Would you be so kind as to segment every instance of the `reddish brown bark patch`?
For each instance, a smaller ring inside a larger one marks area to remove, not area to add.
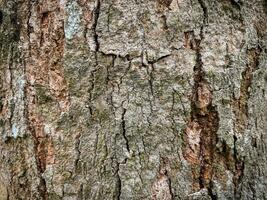
[[[201,129],[200,125],[195,121],[188,123],[186,128],[185,131],[185,139],[186,147],[184,151],[184,156],[187,161],[191,164],[199,164],[200,148],[200,134],[202,130]]]
[[[259,62],[259,57],[261,50],[260,48],[256,49],[255,48],[247,50],[247,66],[245,70],[242,74],[242,79],[240,89],[240,94],[239,98],[234,100],[233,107],[234,105],[234,111],[236,119],[235,126],[236,132],[241,133],[243,132],[246,127],[247,123],[248,113],[248,101],[250,94],[249,88],[250,88],[253,77],[253,72],[258,68]]]
[[[172,0],[157,0],[157,1],[159,4],[168,8],[171,4],[172,2]]]
[[[212,188],[213,168],[213,164],[215,156],[215,151],[217,139],[217,133],[219,125],[219,117],[216,108],[212,103],[212,91],[208,83],[205,78],[205,73],[203,69],[203,65],[201,55],[201,49],[200,44],[203,37],[202,29],[200,35],[200,40],[195,38],[194,33],[189,33],[191,32],[185,34],[185,47],[194,48],[196,52],[196,64],[194,67],[194,86],[192,91],[191,104],[191,118],[187,124],[185,131],[185,141],[184,156],[187,161],[191,164],[193,181],[193,190],[196,191],[202,188],[206,188],[209,192],[209,195],[213,198]]]
[[[167,158],[162,158],[160,167],[158,173],[157,177],[152,186],[152,200],[172,200],[173,198],[173,197],[170,178],[168,176],[168,171],[170,171],[169,162]]]
[[[42,176],[48,165],[55,164],[55,149],[52,136],[44,131],[44,125],[49,119],[43,116],[42,109],[53,109],[51,113],[49,113],[49,117],[54,118],[60,115],[60,112],[67,111],[69,107],[68,90],[67,83],[64,78],[63,67],[64,41],[64,14],[60,7],[59,2],[55,0],[47,1],[46,0],[37,4],[30,4],[29,9],[30,14],[28,19],[27,35],[23,35],[28,41],[27,53],[25,61],[25,71],[27,82],[26,92],[27,110],[27,116],[29,127],[35,146],[35,152],[36,163],[39,175],[40,182],[38,186],[38,189],[41,199],[48,199],[48,194],[45,180]],[[32,26],[34,23],[34,29]]]
[[[196,50],[197,47],[196,44],[194,37],[194,35],[193,31],[187,31],[189,32],[184,32],[184,47],[188,49]]]

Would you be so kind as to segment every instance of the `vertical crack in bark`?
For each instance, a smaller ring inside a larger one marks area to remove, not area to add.
[[[117,196],[113,197],[118,200],[120,200],[122,192],[122,181],[119,173],[121,164],[125,165],[127,163],[128,159],[126,156],[122,162],[120,162],[116,160],[116,164],[115,175],[117,180],[116,183],[117,183],[116,187],[116,191],[115,195]],[[128,152],[129,154],[130,152],[130,150],[129,141],[126,135],[126,127],[125,116],[127,109],[126,109],[122,107],[123,110],[121,116],[121,132],[122,136],[125,141],[126,148]]]
[[[78,198],[79,200],[83,200],[84,198],[84,194],[83,196],[84,192],[84,186],[85,185],[81,184],[78,192]]]
[[[116,195],[114,199],[120,200],[121,197],[122,183],[119,173],[120,168],[120,164],[121,163],[117,162],[115,173],[117,178],[117,184],[116,186],[117,192],[115,193]]]
[[[240,198],[240,193],[238,190],[239,185],[243,175],[244,167],[244,163],[242,159],[238,154],[237,145],[237,141],[239,137],[239,135],[244,133],[244,132],[247,127],[248,117],[248,102],[250,95],[250,88],[252,81],[253,77],[253,73],[258,69],[259,62],[259,58],[261,51],[260,47],[257,48],[247,49],[247,63],[246,68],[242,73],[242,78],[240,88],[240,95],[238,99],[234,99],[234,105],[233,103],[235,117],[234,138],[234,156],[235,168],[234,177],[233,181],[235,186],[234,190],[235,198]]]
[[[127,110],[128,109],[123,108],[123,110],[121,118],[121,125],[122,135],[125,141],[127,151],[130,152],[129,143],[128,139],[126,135],[126,129],[125,118],[125,114]]]
[[[149,76],[149,81],[148,79],[151,94],[153,99],[154,97],[154,91],[153,87],[154,75],[153,77],[154,70],[154,66],[155,65],[151,64],[151,70],[149,70],[149,66],[146,67],[148,76]]]
[[[198,0],[199,3],[203,11],[203,26],[208,24],[208,10],[203,0]]]
[[[94,15],[93,23],[92,27],[94,35],[93,35],[95,43],[95,51],[98,52],[99,50],[100,45],[99,44],[97,31],[96,31],[98,20],[100,13],[101,0],[96,0],[95,4]]]
[[[28,39],[27,37],[28,43],[28,52],[30,57],[31,55],[31,44],[30,46],[31,40],[30,35],[33,30],[33,28],[30,23],[31,15],[32,15],[31,11],[32,7],[32,2],[30,1],[28,1],[28,6],[27,4],[28,9],[27,22],[27,35]]]
[[[205,78],[205,74],[203,66],[201,51],[201,42],[203,39],[203,28],[208,22],[208,15],[207,8],[202,0],[198,0],[203,12],[203,24],[200,30],[200,39],[196,39],[194,32],[189,32],[185,33],[185,46],[188,48],[192,48],[196,53],[196,63],[194,67],[194,84],[192,92],[191,107],[191,118],[189,121],[185,130],[186,146],[184,153],[185,158],[190,162],[193,167],[192,170],[194,180],[193,187],[196,190],[206,188],[211,199],[217,199],[217,196],[212,192],[213,164],[215,156],[215,149],[217,138],[217,133],[219,125],[219,118],[216,106],[212,104],[212,90],[208,82]],[[195,170],[199,165],[199,171]]]
[[[259,61],[259,57],[261,50],[260,48],[256,49],[255,48],[247,50],[247,54],[248,62],[246,68],[242,73],[242,78],[240,88],[240,95],[238,99],[235,99],[234,106],[235,107],[234,111],[236,119],[236,132],[240,133],[244,132],[245,129],[247,125],[248,115],[248,100],[250,95],[250,91],[249,90],[252,82],[253,74],[256,69],[258,69]]]
[[[203,29],[201,29],[200,40],[196,40],[196,64],[194,68],[194,78],[193,97],[191,107],[191,121],[197,123],[199,126],[200,131],[199,146],[200,173],[199,176],[199,184],[200,188],[207,188],[208,192],[212,199],[216,199],[216,197],[212,192],[212,186],[213,166],[214,154],[217,137],[217,133],[219,124],[219,120],[218,113],[216,109],[216,106],[212,105],[212,92],[208,82],[206,81],[205,77],[205,73],[203,69],[203,66],[200,49],[201,50],[200,44],[203,37]]]
[[[80,149],[81,137],[81,133],[78,133],[77,137],[76,135],[75,148],[77,154],[75,162],[75,171],[78,172],[79,168],[79,164],[81,152]]]
[[[0,9],[0,27],[2,25],[3,21],[3,13]]]
[[[88,88],[89,98],[89,110],[91,117],[93,116],[94,112],[93,108],[92,103],[94,99],[95,82],[96,81],[95,74],[97,71],[95,68],[94,70],[90,72],[90,80],[89,80],[91,84],[91,86],[89,90]]]

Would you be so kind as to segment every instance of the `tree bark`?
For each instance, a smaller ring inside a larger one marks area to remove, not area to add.
[[[124,200],[225,199],[267,199],[267,178],[267,125],[266,121],[267,109],[267,70],[267,5],[266,0],[128,0],[0,0],[0,167],[0,200],[77,200],[105,200],[117,199]]]

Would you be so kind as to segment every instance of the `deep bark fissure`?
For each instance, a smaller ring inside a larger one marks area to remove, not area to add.
[[[238,8],[236,9],[240,10],[242,5],[242,1],[236,0],[230,0],[231,4],[232,5],[234,6],[232,7]]]
[[[156,98],[154,96],[154,90],[153,86],[154,78],[153,74],[154,72],[154,68],[153,64],[151,64],[151,68],[150,71],[148,66],[147,69],[147,73],[149,77],[148,81],[151,94],[152,98]]]
[[[120,162],[116,160],[116,168],[115,170],[116,180],[117,178],[116,183],[117,183],[116,188],[116,197],[114,197],[118,200],[120,200],[122,192],[122,180],[119,173],[120,169],[120,165],[126,165],[128,160],[128,156],[126,156],[122,162]],[[124,139],[127,152],[130,153],[130,150],[129,141],[126,134],[126,126],[125,115],[127,111],[127,109],[123,107],[123,103],[122,102],[122,107],[121,122],[120,127],[121,125],[121,132],[123,139]]]
[[[116,166],[117,168],[115,173],[117,177],[117,182],[115,183],[117,183],[116,188],[117,190],[115,199],[116,198],[118,200],[120,200],[122,191],[122,181],[119,174],[120,167],[120,163],[118,162],[117,161],[117,166]]]
[[[250,95],[250,89],[253,77],[253,73],[258,69],[259,61],[259,57],[261,52],[261,48],[257,46],[257,48],[248,49],[246,53],[247,55],[247,62],[245,70],[242,73],[242,79],[240,85],[240,94],[238,99],[234,98],[234,100],[233,104],[235,117],[234,144],[234,155],[235,169],[233,181],[235,188],[234,187],[234,192],[235,198],[240,198],[240,191],[238,191],[238,188],[243,176],[245,165],[243,159],[238,154],[237,145],[237,141],[240,134],[244,134],[245,129],[247,128],[248,118],[248,102]]]
[[[191,111],[191,118],[188,123],[188,127],[193,126],[192,130],[196,131],[199,130],[199,133],[195,132],[195,134],[199,134],[199,138],[198,157],[196,154],[195,160],[191,160],[192,164],[196,162],[199,163],[199,173],[197,176],[196,172],[192,172],[195,179],[198,175],[199,185],[199,189],[206,188],[211,199],[217,199],[217,196],[212,192],[213,185],[212,181],[213,175],[213,163],[215,155],[215,151],[217,139],[217,133],[219,126],[219,117],[216,106],[212,104],[212,90],[208,82],[205,77],[205,72],[203,66],[201,51],[201,43],[204,38],[203,32],[204,27],[208,24],[208,13],[207,8],[202,0],[199,0],[199,3],[203,11],[203,23],[200,29],[200,39],[196,39],[194,32],[185,32],[185,47],[195,50],[196,54],[196,63],[194,67],[194,85],[192,90]],[[189,151],[194,152],[194,148]],[[191,146],[189,143],[189,149]]]
[[[123,111],[121,117],[121,130],[123,138],[124,138],[127,151],[130,152],[129,141],[126,134],[126,125],[125,116],[127,109],[123,108]]]
[[[0,27],[2,25],[3,21],[3,13],[0,9]]]
[[[203,0],[198,0],[199,3],[203,12],[203,26],[207,25],[208,23],[208,10]],[[203,30],[203,27],[202,28]]]
[[[31,32],[32,34],[33,28],[30,23],[31,15],[32,15],[31,11],[32,7],[32,2],[30,1],[28,1],[27,10],[28,10],[27,17],[27,23],[26,21],[27,25],[27,31],[26,29],[27,33],[27,39],[29,44],[28,47],[28,51],[30,57],[31,55],[31,47],[30,42],[31,44],[30,36]]]
[[[97,30],[96,31],[97,27],[98,19],[100,14],[101,0],[96,0],[95,5],[94,14],[93,23],[92,27],[94,35],[93,35],[95,43],[95,51],[97,52],[99,51],[100,43],[99,45]]]
[[[242,73],[242,78],[240,86],[240,94],[238,99],[234,99],[234,111],[236,119],[235,128],[236,128],[236,132],[241,133],[243,133],[246,127],[248,118],[248,102],[250,94],[249,88],[250,89],[253,77],[253,73],[257,70],[259,63],[259,57],[261,50],[259,46],[257,49],[255,48],[247,50],[247,54],[248,62],[245,69]]]
[[[77,172],[79,168],[79,164],[81,153],[80,147],[81,139],[81,133],[80,133],[76,136],[75,147],[76,153],[77,153],[75,161],[75,169]]]
[[[213,194],[212,189],[213,165],[215,147],[217,138],[217,134],[219,123],[219,118],[216,106],[212,105],[212,92],[208,82],[205,78],[205,72],[204,72],[200,45],[203,38],[203,28],[201,28],[200,36],[200,40],[195,40],[196,46],[196,64],[194,68],[194,79],[193,96],[193,100],[191,104],[192,111],[191,112],[191,121],[195,122],[199,125],[201,130],[200,135],[200,143],[199,141],[200,149],[200,153],[199,157],[200,161],[200,167],[199,182],[200,188],[207,188],[209,194],[212,199],[217,199],[216,195]],[[200,105],[204,103],[204,106]]]

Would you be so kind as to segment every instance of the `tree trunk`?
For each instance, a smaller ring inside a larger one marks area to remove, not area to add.
[[[205,199],[267,199],[267,158],[266,154],[267,142],[267,93],[266,89],[267,81],[267,4],[265,0],[72,0],[0,0],[0,113],[0,200],[88,200],[148,200]]]

